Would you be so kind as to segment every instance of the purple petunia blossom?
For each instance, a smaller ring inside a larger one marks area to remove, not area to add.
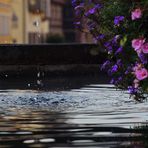
[[[137,93],[138,89],[133,87],[134,86],[128,86],[128,91],[130,94],[134,94]]]
[[[112,52],[113,50],[113,48],[111,42],[105,42],[104,45],[109,52]]]
[[[118,64],[117,66],[116,64],[112,66],[111,73],[114,73],[118,71]]]
[[[120,59],[117,60],[117,64],[120,68],[123,64],[121,59]]]
[[[114,24],[117,26],[121,24],[120,23],[124,20],[124,16],[115,16],[114,20]]]
[[[119,47],[115,53],[116,54],[118,54],[122,52],[123,51],[123,47]]]
[[[125,72],[125,76],[126,75],[132,72],[132,66],[128,66]]]
[[[105,35],[104,34],[100,34],[96,37],[94,38],[98,41],[101,40],[105,38]]]
[[[98,12],[98,10],[102,8],[102,5],[100,4],[96,4],[98,5],[94,5],[96,6],[92,8],[85,13],[85,16],[88,17],[94,15]]]
[[[112,63],[108,60],[104,62],[101,67],[101,70],[105,69]]]
[[[138,56],[143,64],[147,64],[148,62],[148,60],[145,54],[141,52],[141,53],[138,54]]]

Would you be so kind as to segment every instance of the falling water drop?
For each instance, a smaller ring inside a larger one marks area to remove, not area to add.
[[[40,76],[40,72],[38,72],[37,75],[38,79]]]
[[[41,80],[37,80],[37,84],[40,85],[41,85],[42,81]]]

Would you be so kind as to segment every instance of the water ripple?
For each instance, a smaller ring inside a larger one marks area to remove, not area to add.
[[[60,148],[78,147],[93,148],[97,147],[106,148],[118,148],[147,147],[148,128],[147,124],[148,114],[147,102],[137,103],[129,98],[128,93],[117,90],[111,85],[87,85],[79,89],[75,89],[64,91],[46,91],[24,90],[6,90],[0,91],[0,147],[43,147]]]

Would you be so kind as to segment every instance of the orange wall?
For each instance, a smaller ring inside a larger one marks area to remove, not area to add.
[[[0,0],[0,3],[10,4],[12,0]]]
[[[12,39],[11,36],[0,36],[0,44],[5,44],[12,43]]]
[[[10,18],[10,23],[11,21],[11,11],[12,13],[11,5],[11,1],[13,0],[0,0],[0,5],[3,4],[7,5],[5,6],[7,7],[0,7],[0,14],[3,16],[5,16]],[[0,44],[5,44],[13,42],[12,41],[11,35],[0,35]],[[9,31],[10,29],[10,24],[8,29]]]

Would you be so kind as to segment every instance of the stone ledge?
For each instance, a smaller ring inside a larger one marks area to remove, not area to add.
[[[98,48],[98,45],[94,44],[46,44],[41,45],[43,44],[39,45],[0,45],[0,65],[58,65],[77,64],[101,64],[104,59],[106,55],[105,54],[102,50]]]

